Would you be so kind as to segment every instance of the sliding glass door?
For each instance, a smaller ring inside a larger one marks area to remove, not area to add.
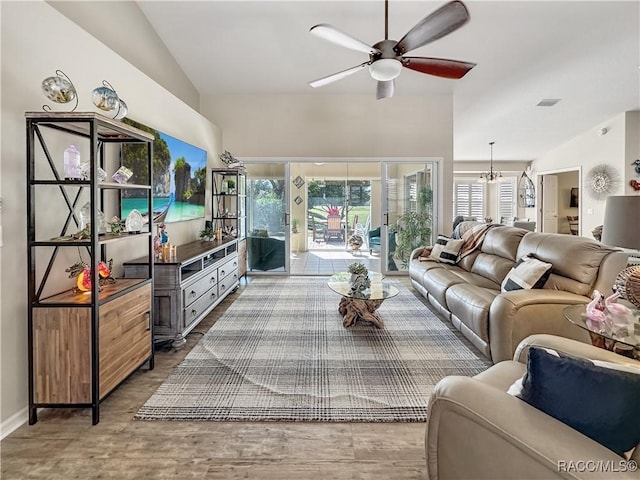
[[[253,274],[267,273],[272,274],[288,274],[289,270],[290,216],[289,207],[289,172],[288,163],[274,163],[260,162],[246,164],[247,192],[247,272]]]
[[[372,270],[390,274],[406,274],[410,254],[415,247],[432,243],[436,213],[437,160],[398,161],[368,161],[331,162],[304,161],[292,162],[257,159],[245,162],[247,169],[247,273],[290,274],[292,260],[295,274],[326,274],[337,268],[344,270],[347,264],[356,261],[364,263]],[[359,244],[352,239],[358,235],[362,237]]]
[[[424,162],[386,162],[384,167],[383,217],[381,233],[381,257],[382,269],[384,273],[407,272],[411,252],[419,246],[432,244],[434,220],[434,212],[437,212],[435,189],[437,184],[437,164],[434,160]]]

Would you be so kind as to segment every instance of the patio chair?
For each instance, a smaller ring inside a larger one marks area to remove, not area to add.
[[[308,221],[309,227],[312,232],[312,239],[314,242],[321,241],[325,241],[325,236],[326,226],[317,220],[313,215],[309,215]]]
[[[327,227],[325,231],[325,241],[328,241],[332,239],[336,239],[344,241],[344,229],[342,225],[342,220],[340,215],[327,215]]]

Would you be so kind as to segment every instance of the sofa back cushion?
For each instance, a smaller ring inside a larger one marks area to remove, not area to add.
[[[505,226],[492,227],[489,231],[488,231],[480,248],[480,253],[476,256],[470,271],[489,279],[498,284],[501,284],[504,278],[514,265],[517,257],[518,245],[527,232],[521,229]]]
[[[517,254],[519,258],[525,255],[534,254],[538,259],[553,264],[551,276],[543,288],[567,291],[581,295],[590,296],[594,284],[598,276],[600,266],[604,258],[615,250],[598,242],[585,237],[555,234],[530,232],[524,237],[519,245]]]

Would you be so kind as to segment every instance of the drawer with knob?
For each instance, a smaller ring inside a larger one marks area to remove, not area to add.
[[[194,302],[184,308],[183,312],[184,328],[188,327],[193,322],[199,319],[203,313],[204,313],[214,304],[218,297],[217,287],[214,287],[207,291]]]
[[[183,295],[183,306],[187,306],[191,304],[195,301],[207,291],[216,285],[218,280],[218,272],[216,268],[210,268],[204,276],[200,277],[192,283],[183,287],[182,293]]]
[[[218,267],[218,279],[220,280],[229,275],[233,273],[237,273],[238,265],[238,259],[237,254],[234,254],[232,259],[224,263]]]

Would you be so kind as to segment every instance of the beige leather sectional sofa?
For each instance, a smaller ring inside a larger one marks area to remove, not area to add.
[[[416,249],[412,254],[409,267],[411,282],[416,289],[478,348],[495,363],[513,358],[515,349],[521,340],[532,334],[547,333],[589,342],[588,334],[565,319],[563,309],[568,305],[589,303],[594,288],[609,296],[617,274],[626,266],[627,254],[585,237],[532,232],[509,226],[495,226],[488,231],[481,246],[465,257],[456,265],[420,260],[423,249]],[[542,289],[518,290],[502,293],[500,284],[517,260],[528,254],[534,254],[538,259],[553,264],[551,276]]]

